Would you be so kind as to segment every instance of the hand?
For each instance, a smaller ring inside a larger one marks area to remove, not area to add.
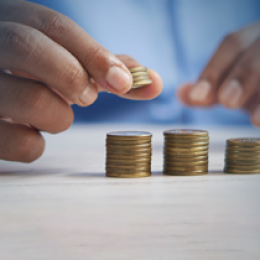
[[[45,7],[21,0],[0,0],[0,66],[1,70],[0,75],[0,159],[16,161],[31,162],[40,156],[44,149],[44,141],[39,130],[53,133],[57,133],[67,129],[73,122],[73,113],[69,103],[73,103],[83,106],[87,106],[94,102],[98,95],[98,91],[107,91],[130,99],[150,99],[156,97],[161,91],[162,83],[158,74],[151,70],[148,71],[154,83],[142,89],[132,90],[128,93],[132,83],[132,78],[127,66],[138,66],[138,63],[128,56],[122,56],[118,58],[100,45],[80,27],[67,17]],[[6,73],[3,69],[12,71],[13,73]]]
[[[195,84],[188,84],[179,89],[178,95],[185,104],[193,106],[211,106],[218,103],[230,109],[243,108],[250,112],[252,125],[253,124],[260,127],[260,22],[257,23],[229,35],[225,38],[200,76],[198,82]]]

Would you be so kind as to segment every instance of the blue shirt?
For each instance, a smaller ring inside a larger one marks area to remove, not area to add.
[[[218,46],[226,35],[260,19],[260,0],[218,0],[214,1],[200,0],[91,0],[39,0],[34,1],[56,10],[70,17],[82,27],[102,45],[115,54],[127,54],[131,55],[142,64],[155,70],[162,76],[164,87],[162,94],[157,98],[151,101],[131,101],[122,99],[111,94],[100,94],[98,100],[88,108],[73,107],[76,121],[110,122],[175,123],[240,124],[249,124],[249,117],[242,110],[228,110],[218,106],[209,109],[185,108],[177,99],[175,93],[176,89],[181,83],[195,80]]]

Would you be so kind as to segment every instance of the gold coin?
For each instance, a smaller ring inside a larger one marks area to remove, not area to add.
[[[107,171],[106,174],[107,177],[111,177],[124,178],[133,178],[146,177],[151,176],[151,172],[150,171],[146,172],[130,173],[131,174],[121,171],[123,172],[119,172]]]
[[[138,145],[147,144],[151,145],[151,140],[108,140],[110,139],[106,140],[106,144],[109,145],[123,145],[121,146],[128,145]]]
[[[226,154],[226,157],[225,155],[226,160],[240,160],[245,161],[243,160],[250,161],[255,161],[260,160],[260,155],[258,156],[244,156],[234,155]]]
[[[252,151],[260,152],[260,146],[226,146],[226,150],[231,151],[250,151],[254,152]]]
[[[184,151],[171,151],[167,150],[167,152],[165,149],[164,153],[165,155],[174,156],[207,156],[208,154],[208,150],[204,151],[186,151],[188,152]]]
[[[195,147],[208,146],[209,144],[209,142],[208,141],[202,142],[182,142],[168,141],[168,140],[164,142],[165,146],[170,147],[180,147],[178,148],[184,147],[182,148],[189,147]]]
[[[237,155],[235,156],[250,157],[258,157],[260,156],[260,152],[256,151],[239,151],[227,150],[226,148],[225,152],[225,156],[232,156]]]
[[[176,147],[164,146],[164,151],[169,152],[167,151],[172,152],[191,152],[195,151],[193,152],[202,151],[208,151],[208,146],[204,146],[192,147],[185,147],[187,148],[180,147],[182,148]]]
[[[225,173],[229,173],[244,174],[249,174],[260,173],[260,170],[243,170],[237,169],[226,167],[225,166],[224,171]]]
[[[112,140],[151,140],[152,135],[150,132],[144,131],[115,131],[107,134],[107,139]]]
[[[125,161],[126,163],[135,162],[143,162],[148,161],[150,162],[151,160],[151,158],[150,154],[149,156],[121,156],[123,155],[117,156],[113,155],[111,156],[107,155],[107,161]]]
[[[237,138],[235,139],[228,139],[227,141],[227,145],[242,146],[260,146],[260,138]]]
[[[168,161],[164,161],[164,165],[171,166],[197,166],[208,165],[208,161],[206,160],[207,161],[202,161],[188,162],[184,162]]]
[[[165,161],[174,162],[192,162],[203,161],[208,160],[208,156],[174,156],[170,155],[172,156],[166,156],[165,154],[164,159]]]
[[[146,167],[151,166],[151,162],[149,161],[138,162],[126,161],[112,161],[108,160],[106,163],[106,166],[112,167],[129,166],[136,167],[141,166]]]
[[[112,144],[114,145],[108,144],[106,146],[107,148],[116,149],[132,150],[145,149],[151,149],[151,143],[143,143],[145,144],[129,145],[118,145]]]
[[[251,161],[245,160],[235,160],[225,159],[225,163],[229,165],[234,165],[249,166],[257,166],[257,164],[260,168],[260,160],[249,160]]]
[[[135,72],[131,73],[131,74],[133,78],[143,76],[147,76],[148,75],[146,71],[137,71],[139,72]]]
[[[148,80],[143,80],[136,82],[133,83],[131,88],[133,88],[131,89],[137,88],[141,86],[149,85],[153,83],[151,79],[146,79]]]
[[[106,171],[119,172],[124,171],[122,172],[131,173],[146,172],[151,171],[151,167],[146,167],[138,166],[140,167],[126,166],[114,167],[106,166]]]
[[[150,80],[149,76],[147,75],[148,76],[144,76],[134,77],[133,80],[134,83],[144,80]]]
[[[204,136],[208,136],[208,131],[202,130],[185,129],[175,129],[171,130],[167,130],[162,133],[167,136],[169,135],[172,136],[170,135],[187,136],[200,136],[198,137]]]
[[[235,169],[247,171],[248,170],[258,170],[260,173],[260,167],[256,165],[255,167],[254,165],[252,166],[253,165],[249,166],[234,165],[228,164],[226,162],[225,167],[226,167],[230,169]]]
[[[189,172],[189,171],[193,172],[200,171],[204,171],[204,172],[208,170],[208,166],[207,165],[203,166],[188,166],[184,167],[178,166],[170,166],[164,165],[164,170],[169,171],[169,170],[172,171],[181,172],[185,171]]]
[[[129,68],[129,71],[132,73],[136,72],[145,71],[146,73],[147,69],[146,67],[140,67],[142,66],[138,67]]]
[[[165,175],[176,176],[194,176],[201,175],[205,175],[209,172],[207,171],[203,171],[187,172],[183,172],[167,171],[163,171],[164,176]]]
[[[139,152],[123,151],[117,152],[111,151],[107,151],[107,157],[112,157],[125,156],[142,157],[151,157],[152,153],[149,151],[137,151]]]
[[[182,143],[186,143],[203,142],[209,142],[209,137],[204,137],[188,136],[190,137],[186,136],[179,136],[175,135],[169,136],[170,135],[166,136],[165,134],[164,138],[165,142],[173,142],[175,143],[176,141]]]

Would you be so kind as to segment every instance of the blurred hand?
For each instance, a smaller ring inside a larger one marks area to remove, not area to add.
[[[39,130],[55,133],[61,132],[69,127],[73,121],[73,113],[69,103],[73,103],[83,106],[88,106],[96,100],[99,91],[108,91],[126,98],[137,99],[150,99],[155,97],[161,92],[162,84],[160,77],[156,72],[149,70],[148,72],[154,83],[142,89],[129,90],[132,83],[131,74],[126,67],[140,66],[135,60],[128,56],[121,55],[117,57],[101,46],[81,28],[67,17],[45,7],[21,0],[0,0],[0,69],[0,116],[0,159],[16,161],[30,162],[38,158],[44,150],[44,141]],[[13,73],[6,73],[3,69],[12,71]]]
[[[230,109],[243,108],[250,112],[252,125],[253,124],[260,127],[260,22],[257,23],[229,35],[224,39],[204,70],[200,76],[198,82],[195,84],[187,84],[180,88],[178,93],[180,98],[185,104],[193,106],[202,106],[206,107],[219,103]]]

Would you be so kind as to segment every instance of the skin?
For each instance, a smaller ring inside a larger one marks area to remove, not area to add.
[[[260,21],[236,32],[229,34],[222,42],[205,68],[202,72],[198,80],[195,84],[189,83],[182,86],[178,91],[179,98],[188,106],[210,107],[216,104],[220,104],[230,109],[236,109],[240,108],[244,109],[250,113],[251,123],[260,128]]]
[[[149,86],[129,91],[132,84],[132,79],[128,67],[142,66],[131,57],[126,55],[115,56],[99,44],[79,26],[67,17],[43,6],[20,0],[0,0],[0,124],[0,159],[14,161],[31,162],[41,156],[44,150],[45,142],[40,132],[58,133],[67,129],[73,123],[73,114],[70,104],[77,104],[81,106],[88,106],[96,100],[99,92],[108,91],[124,98],[141,100],[154,98],[160,94],[162,89],[162,81],[159,75],[149,68],[148,73],[154,83]]]

